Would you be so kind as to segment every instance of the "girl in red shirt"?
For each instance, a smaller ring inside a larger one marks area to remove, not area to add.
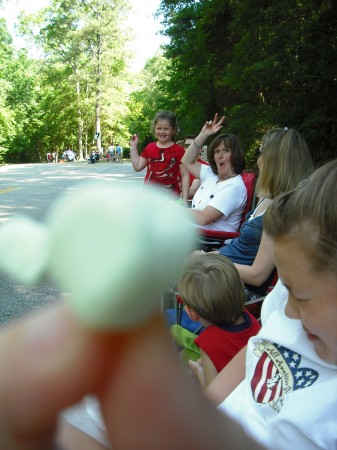
[[[187,170],[181,163],[181,159],[184,154],[184,148],[176,144],[175,141],[178,129],[178,125],[176,117],[174,113],[166,111],[159,111],[153,120],[151,130],[158,140],[147,145],[139,156],[137,147],[139,140],[137,133],[133,135],[130,142],[130,154],[131,162],[135,171],[138,172],[147,167],[147,173],[144,181],[146,185],[154,183],[180,196],[181,193],[182,199],[187,202],[188,198],[189,184],[189,174]],[[179,183],[181,177],[181,189]]]

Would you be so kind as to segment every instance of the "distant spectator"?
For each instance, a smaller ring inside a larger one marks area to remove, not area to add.
[[[200,186],[200,180],[190,173],[190,179],[189,198],[191,199],[194,195]],[[187,135],[189,136],[186,136],[183,142],[183,146],[185,150],[192,144],[196,137],[197,136],[191,135]],[[199,155],[199,159],[198,157],[197,161],[202,164],[207,165],[208,163],[201,158],[202,148],[200,148]]]
[[[122,162],[123,154],[123,149],[121,145],[119,143],[116,148],[116,160],[117,158],[118,162]]]
[[[115,161],[116,154],[115,152],[115,148],[112,141],[111,143],[110,141],[110,144],[108,148],[107,157],[107,159],[111,162]]]

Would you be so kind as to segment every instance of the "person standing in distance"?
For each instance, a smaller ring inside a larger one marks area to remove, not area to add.
[[[158,111],[152,122],[151,130],[158,140],[147,145],[139,156],[137,149],[139,138],[137,134],[133,135],[130,142],[130,158],[134,169],[137,173],[146,167],[147,171],[144,182],[148,186],[153,184],[182,197],[182,200],[187,204],[190,178],[187,169],[182,165],[181,160],[184,155],[184,148],[176,144],[175,141],[178,130],[178,124],[177,119],[174,113],[167,111]],[[179,182],[181,178],[181,189]]]

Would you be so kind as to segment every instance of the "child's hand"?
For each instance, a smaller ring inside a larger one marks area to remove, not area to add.
[[[188,363],[189,367],[193,370],[194,374],[198,380],[199,383],[201,387],[205,387],[206,385],[205,380],[204,369],[201,363],[201,359],[200,359],[197,361],[190,360]]]
[[[138,145],[139,139],[138,135],[136,134],[135,134],[131,137],[130,144],[130,148],[134,148]]]
[[[202,130],[202,132],[208,136],[212,135],[218,132],[223,126],[222,124],[223,124],[225,117],[223,116],[218,122],[218,113],[216,113],[214,117],[213,121],[207,121],[203,127]]]

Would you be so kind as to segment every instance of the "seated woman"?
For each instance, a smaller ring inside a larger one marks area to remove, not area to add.
[[[220,231],[238,231],[247,199],[247,191],[241,175],[245,165],[244,153],[238,138],[232,134],[225,134],[217,136],[207,149],[207,158],[209,165],[202,164],[198,161],[200,150],[208,137],[214,134],[222,128],[223,117],[218,123],[216,114],[214,120],[206,123],[197,137],[186,150],[181,162],[195,178],[200,179],[201,185],[192,199],[192,208],[191,212],[197,225],[208,229]]]

